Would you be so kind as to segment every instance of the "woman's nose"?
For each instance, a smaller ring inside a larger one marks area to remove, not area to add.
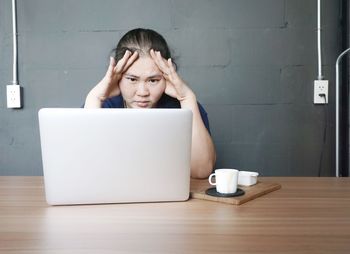
[[[142,96],[148,96],[149,94],[149,90],[145,82],[140,82],[137,88],[137,95]]]

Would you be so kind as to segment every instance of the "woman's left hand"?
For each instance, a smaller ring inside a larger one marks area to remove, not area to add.
[[[174,98],[177,98],[180,102],[183,101],[194,98],[194,94],[193,92],[180,77],[177,73],[174,66],[170,58],[167,60],[162,57],[159,51],[155,51],[151,48],[150,53],[150,54],[152,58],[158,67],[162,72],[164,78],[166,82],[166,86],[165,93],[170,96]]]

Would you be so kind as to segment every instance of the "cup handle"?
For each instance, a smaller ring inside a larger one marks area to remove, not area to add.
[[[209,180],[208,178],[210,184],[212,185],[216,185],[216,181],[215,183],[213,182],[212,181],[212,177],[215,176],[215,173],[213,173],[209,176]]]

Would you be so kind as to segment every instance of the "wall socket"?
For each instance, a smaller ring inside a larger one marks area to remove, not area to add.
[[[328,104],[328,87],[329,81],[327,80],[315,80],[314,83],[314,104]]]
[[[21,89],[20,85],[7,85],[7,108],[21,108]]]

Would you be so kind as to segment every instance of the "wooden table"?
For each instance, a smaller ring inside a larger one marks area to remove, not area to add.
[[[251,253],[311,253],[350,254],[350,178],[259,178],[260,181],[271,181],[283,184],[281,189],[238,206],[194,199],[184,202],[130,204],[67,206],[50,207],[45,203],[42,177],[0,177],[0,253]],[[198,188],[203,182],[193,180],[191,189]]]

